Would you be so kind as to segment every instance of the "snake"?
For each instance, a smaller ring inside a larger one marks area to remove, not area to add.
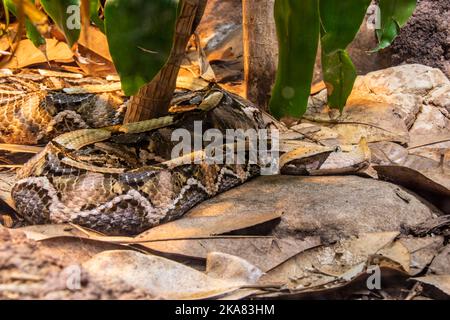
[[[240,156],[230,157],[241,161],[209,162],[215,155],[207,154],[208,142],[202,140],[200,145],[195,145],[195,135],[199,135],[198,124],[202,124],[200,133],[202,137],[210,130],[225,135],[231,130],[242,132],[269,132],[265,141],[277,155],[278,173],[299,175],[346,174],[356,173],[369,166],[368,146],[362,141],[359,145],[349,146],[325,145],[308,139],[306,134],[288,129],[245,99],[224,89],[214,82],[200,86],[178,85],[173,97],[168,116],[130,124],[122,124],[128,100],[121,91],[117,79],[93,77],[69,73],[38,70],[28,70],[14,73],[7,73],[0,77],[0,143],[39,144],[46,146],[17,172],[17,181],[11,191],[16,210],[29,224],[58,224],[71,223],[110,235],[135,235],[157,226],[180,218],[192,208],[202,202],[261,175],[263,169],[273,164],[273,159],[252,161],[248,140],[244,137]],[[173,138],[178,129],[194,138],[187,143],[193,149],[187,152],[181,151],[174,156],[173,152],[180,142]],[[215,151],[232,152],[240,139],[217,144]],[[279,143],[275,146],[270,133],[280,131]]]

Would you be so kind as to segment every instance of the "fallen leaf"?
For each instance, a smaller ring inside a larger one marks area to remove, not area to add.
[[[442,249],[434,258],[432,262],[429,267],[428,273],[430,274],[441,275],[450,275],[450,245],[448,245]]]
[[[137,236],[135,239],[140,242],[167,239],[175,240],[176,239],[183,239],[195,237],[205,237],[223,234],[238,230],[245,229],[254,226],[259,225],[272,220],[281,218],[282,212],[265,212],[261,213],[256,212],[247,215],[225,214],[214,216],[198,216],[194,217],[186,216],[183,218],[172,222],[155,227]]]
[[[163,299],[169,299],[182,300],[187,299],[192,300],[212,298],[216,298],[232,292],[239,288],[235,283],[217,279],[208,276],[201,272],[178,263],[167,259],[151,255],[145,255],[137,252],[129,251],[107,251],[97,255],[82,265],[92,278],[100,282],[106,282],[111,284],[119,280],[133,288],[142,290],[156,297]]]
[[[358,237],[342,240],[336,244],[331,246],[323,246],[303,252],[270,271],[261,278],[260,284],[280,283],[285,284],[290,288],[304,288],[320,286],[335,281],[345,275],[347,277],[351,274],[355,275],[359,273],[350,271],[356,267],[360,271],[360,264],[367,262],[369,257],[388,245],[392,243],[399,234],[398,232],[379,233],[363,234]]]
[[[422,283],[430,285],[438,289],[447,296],[449,297],[450,295],[450,275],[431,275],[427,276],[413,279]]]
[[[94,238],[101,236],[97,233],[92,231],[87,230],[67,224],[52,224],[50,225],[35,225],[23,227],[18,229],[26,235],[28,239],[36,241],[42,241],[57,238],[67,237],[81,239],[79,238],[95,240]]]
[[[410,271],[411,259],[411,255],[407,247],[399,241],[395,241],[395,242],[383,248],[376,253],[390,259],[398,263],[402,267],[404,271],[409,273]]]
[[[21,40],[17,49],[14,56],[9,62],[2,66],[3,68],[18,69],[33,65],[35,64],[46,63],[47,61],[46,57],[43,52],[34,46],[30,40],[26,39],[27,40]],[[54,39],[46,39],[46,50],[48,61],[61,61],[68,62],[73,61],[73,53],[70,49],[66,43],[58,41]]]
[[[439,251],[442,247],[444,242],[444,238],[440,236],[432,236],[434,237],[414,238],[402,238],[398,240],[400,242],[408,249],[411,255],[411,263],[409,272],[413,277],[419,274],[429,266],[432,261],[436,260],[435,257]]]
[[[320,245],[320,239],[316,237],[303,240],[291,239],[276,239],[269,237],[215,237],[213,238],[205,239],[162,241],[140,244],[145,248],[168,255],[173,255],[195,259],[206,259],[209,253],[214,252],[220,252],[240,257],[259,268],[265,272],[276,267],[295,255],[303,251]]]
[[[237,285],[250,285],[256,283],[264,272],[262,271],[242,258],[235,256],[219,252],[212,252],[207,255],[206,271],[206,275],[216,279],[225,280],[229,282],[233,282]]]

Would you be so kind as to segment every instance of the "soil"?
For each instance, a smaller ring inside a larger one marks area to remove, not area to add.
[[[441,69],[448,76],[450,76],[450,0],[419,0],[418,6],[413,16],[406,26],[402,30],[399,36],[394,42],[391,49],[392,57],[392,64],[397,65],[405,63],[418,63]]]

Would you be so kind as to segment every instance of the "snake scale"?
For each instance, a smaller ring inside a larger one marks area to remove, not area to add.
[[[219,164],[206,162],[202,157],[196,161],[184,161],[195,158],[194,154],[181,154],[179,158],[172,158],[171,153],[176,143],[172,141],[173,131],[182,128],[194,134],[195,123],[201,121],[203,132],[213,127],[223,133],[228,129],[258,130],[271,128],[275,124],[249,102],[212,84],[199,88],[178,88],[173,97],[171,111],[167,117],[126,125],[121,124],[127,100],[120,91],[120,83],[108,79],[85,77],[75,74],[36,70],[27,70],[12,74],[0,74],[0,143],[31,144],[46,144],[45,148],[18,171],[17,182],[13,188],[12,195],[18,213],[30,224],[73,223],[112,235],[134,235],[165,222],[179,218],[195,205],[222,192],[239,185],[260,174],[261,164],[248,162],[248,152],[243,163]],[[361,151],[361,146],[356,146],[347,154],[336,147],[320,146],[311,141],[297,143],[294,136],[305,136],[287,131],[278,150],[282,152],[282,172],[298,174],[330,174],[356,172],[367,165],[367,154],[343,166],[337,165],[336,158]],[[297,158],[299,145],[306,156]]]

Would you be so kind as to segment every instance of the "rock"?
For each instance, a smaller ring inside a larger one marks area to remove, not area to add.
[[[362,178],[354,176],[303,177],[289,176],[267,176],[258,178],[242,186],[227,192],[203,203],[190,211],[189,215],[193,216],[207,213],[211,215],[229,213],[244,215],[249,212],[267,212],[282,211],[284,214],[280,222],[272,231],[273,235],[281,237],[292,235],[297,237],[320,236],[326,241],[334,240],[338,237],[354,235],[373,232],[398,231],[405,227],[417,224],[433,217],[433,211],[413,194],[397,186],[390,183]]]
[[[327,108],[326,89],[311,98],[306,116],[307,121],[337,133],[336,140],[343,144],[355,143],[364,136],[370,144],[372,155],[372,163],[382,179],[387,179],[410,189],[431,201],[445,213],[449,213],[450,175],[450,82],[441,70],[417,64],[394,67],[370,73],[357,79],[352,93],[342,114],[337,110]]]

